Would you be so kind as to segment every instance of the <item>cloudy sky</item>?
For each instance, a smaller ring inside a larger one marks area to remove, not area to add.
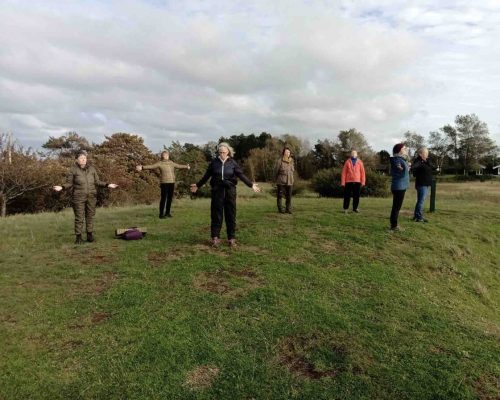
[[[374,149],[389,149],[408,129],[424,135],[454,120],[457,114],[475,113],[488,124],[492,138],[500,143],[500,0],[331,0],[262,0],[215,0],[19,1],[2,0],[0,10],[0,132],[11,132],[23,144],[37,148],[50,137],[74,131],[97,143],[116,131],[140,134],[151,149],[157,151],[174,140],[199,144],[233,134],[269,132],[275,135],[290,133],[308,139],[313,144],[319,139],[336,137],[339,130],[355,128],[363,132]]]

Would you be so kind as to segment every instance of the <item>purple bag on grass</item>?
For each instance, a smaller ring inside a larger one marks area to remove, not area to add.
[[[144,235],[143,234],[141,231],[135,228],[130,228],[132,229],[129,229],[120,236],[125,240],[137,240],[142,239]]]

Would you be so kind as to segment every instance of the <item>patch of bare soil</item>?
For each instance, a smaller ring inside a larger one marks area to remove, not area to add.
[[[221,241],[220,247],[218,248],[212,247],[208,240],[205,244],[194,244],[193,246],[193,250],[216,255],[223,257],[227,257],[230,255],[229,254],[226,250],[229,248],[224,241]]]
[[[500,377],[492,375],[482,375],[479,379],[475,381],[473,385],[478,398],[478,399],[483,400],[496,400],[500,399]]]
[[[65,342],[64,342],[62,346],[62,347],[66,349],[71,350],[83,345],[84,342],[81,340],[69,340]]]
[[[8,314],[4,316],[0,316],[0,322],[9,324],[13,324],[13,325],[17,323],[18,321],[15,317],[9,314]]]
[[[107,265],[111,264],[116,261],[115,257],[107,253],[90,253],[92,254],[88,254],[83,257],[80,256],[79,258],[85,266],[86,265],[96,265],[98,266],[103,265]]]
[[[194,286],[199,289],[212,293],[223,295],[227,294],[235,297],[239,297],[262,285],[263,281],[256,272],[249,268],[237,269],[234,269],[227,270],[217,270],[213,272],[203,272],[197,275],[194,279]],[[234,278],[236,278],[238,282],[232,285],[230,281]]]
[[[72,329],[78,330],[98,325],[105,322],[111,318],[112,314],[108,312],[93,312],[93,313],[84,317],[80,317],[78,321],[68,326]]]
[[[174,248],[169,250],[161,251],[153,251],[148,254],[148,262],[154,267],[159,267],[164,265],[169,262],[175,261],[181,259],[187,251],[179,248]]]
[[[116,280],[118,276],[119,275],[111,271],[105,271],[102,275],[94,284],[93,290],[95,294],[99,295],[102,294],[108,290],[109,290]]]
[[[222,294],[227,293],[230,289],[229,285],[226,279],[222,274],[205,272],[196,276],[194,280],[194,286],[199,289],[204,290],[208,292],[218,294]]]
[[[92,325],[96,325],[104,322],[110,318],[111,316],[111,314],[106,312],[94,312],[91,316],[90,320]]]
[[[344,345],[328,343],[314,336],[307,337],[303,336],[289,337],[282,341],[280,345],[278,359],[280,364],[284,366],[293,374],[301,378],[315,380],[327,377],[334,377],[346,369],[347,351]],[[314,360],[313,354],[321,349],[324,354],[325,352],[329,353],[329,366],[322,363],[321,367],[317,366],[318,362]]]
[[[216,379],[220,372],[219,368],[213,365],[205,365],[203,366],[199,366],[190,371],[187,375],[184,384],[184,386],[192,390],[202,390],[210,388]]]

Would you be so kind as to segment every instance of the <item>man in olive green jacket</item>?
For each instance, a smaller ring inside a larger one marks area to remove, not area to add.
[[[93,166],[87,164],[87,153],[81,150],[77,155],[76,161],[67,174],[66,181],[62,186],[54,186],[53,189],[58,192],[64,189],[72,189],[72,200],[75,219],[75,236],[76,234],[75,244],[79,244],[83,243],[82,237],[84,221],[85,222],[88,242],[94,242],[93,231],[93,222],[95,214],[97,198],[97,187],[106,187],[114,189],[118,185],[111,183],[109,184],[100,180],[96,170]]]
[[[169,152],[164,150],[161,154],[161,161],[150,165],[139,165],[136,167],[137,171],[148,170],[160,170],[160,183],[161,195],[159,207],[159,218],[163,219],[167,217],[172,217],[170,210],[172,202],[175,184],[175,169],[190,169],[190,165],[184,165],[178,164],[169,159]]]

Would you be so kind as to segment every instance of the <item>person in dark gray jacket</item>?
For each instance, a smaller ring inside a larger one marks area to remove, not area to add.
[[[210,179],[211,191],[211,245],[217,248],[220,244],[220,233],[223,221],[225,217],[227,231],[228,243],[231,247],[236,246],[235,234],[236,224],[236,192],[237,178],[240,178],[247,186],[252,188],[254,192],[260,192],[260,189],[256,183],[252,183],[248,177],[243,173],[240,167],[232,157],[234,152],[228,143],[223,142],[218,145],[218,156],[211,161],[204,176],[196,183],[191,185],[191,192],[194,193]]]
[[[429,159],[429,150],[425,147],[421,147],[417,153],[418,155],[411,167],[412,173],[415,178],[415,186],[417,193],[417,200],[414,212],[414,222],[429,222],[424,217],[424,204],[430,187],[432,183],[433,173],[437,168]]]

